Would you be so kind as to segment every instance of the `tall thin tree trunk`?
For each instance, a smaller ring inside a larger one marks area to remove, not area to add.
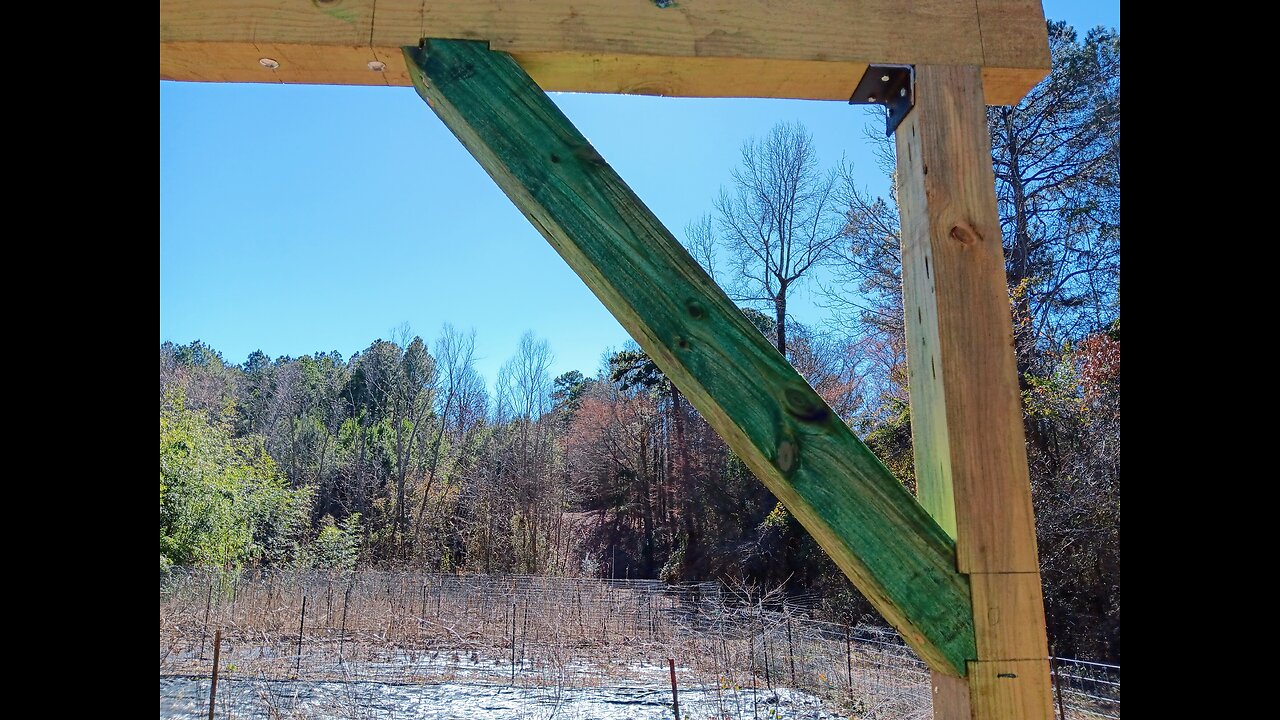
[[[417,547],[420,533],[432,486],[437,472],[440,450],[447,421],[449,409],[454,397],[454,389],[451,385],[440,419],[440,427],[433,442],[431,459],[427,474],[425,487],[413,530],[412,546]]]
[[[1021,173],[1021,148],[1014,122],[1015,110],[1006,107],[1002,112],[1003,125],[1008,152],[1009,172],[1005,181],[1012,192],[1013,210],[1013,238],[1009,253],[1008,283],[1013,287],[1018,287],[1031,276],[1031,241],[1029,225],[1029,212],[1025,183]],[[1017,295],[1014,316],[1015,348],[1020,381],[1028,374],[1034,353],[1035,338],[1032,334],[1033,328],[1023,320],[1031,317],[1030,299],[1024,289]]]
[[[651,577],[654,563],[653,548],[653,481],[650,463],[647,432],[642,428],[640,434],[640,445],[639,460],[637,464],[642,498],[642,523],[641,572],[647,577]]]
[[[784,283],[780,288],[779,292],[775,299],[777,341],[776,346],[779,352],[785,357],[786,355],[786,316],[787,298],[786,296],[787,288]]]
[[[694,568],[700,553],[699,542],[695,514],[696,477],[691,468],[688,443],[685,428],[685,415],[682,403],[682,396],[672,384],[672,396],[675,418],[676,441],[678,461],[677,465],[679,497],[678,510],[683,530],[685,551],[684,568],[685,572]]]

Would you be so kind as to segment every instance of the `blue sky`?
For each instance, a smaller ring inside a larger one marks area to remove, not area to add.
[[[404,324],[431,342],[445,322],[476,329],[480,371],[491,381],[527,329],[548,340],[556,356],[552,374],[574,369],[593,374],[606,347],[620,347],[629,336],[506,198],[412,89],[160,82],[160,339],[183,343],[201,339],[238,364],[257,348],[273,357],[336,350],[347,357]],[[817,149],[829,163],[843,156],[853,162],[864,184],[879,193],[888,189],[862,130],[879,117],[843,103],[766,100],[702,100],[556,93],[554,100],[663,222],[680,237],[686,224],[704,213],[738,161],[741,142],[785,120],[799,120],[813,133]],[[1047,16],[1068,21],[1081,31],[1098,24],[1119,27],[1119,1],[1047,1]],[[792,307],[801,322],[821,323],[824,313],[803,295]]]

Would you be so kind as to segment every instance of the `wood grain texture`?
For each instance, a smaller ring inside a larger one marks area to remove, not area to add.
[[[969,699],[972,718],[986,720],[1054,720],[1051,690],[1049,663],[1047,659],[1030,660],[972,661],[968,665]]]
[[[935,677],[935,717],[998,720],[1021,718],[1051,720],[1044,614],[1010,314],[980,68],[973,66],[918,66],[915,107],[897,129],[898,195],[902,228],[903,286],[912,428],[920,501],[956,539],[959,570],[970,578],[977,654],[968,667],[967,696],[952,682]]]
[[[949,494],[953,499],[960,572],[1038,572],[1034,525],[1003,252],[979,68],[922,66],[917,68],[917,105],[896,131],[903,255],[903,277],[912,419],[928,437],[919,449],[929,453],[917,462],[918,483],[928,508]]]
[[[1020,99],[1048,74],[1051,65],[1046,24],[1041,0],[976,0],[983,47],[983,85],[988,104],[1013,104],[991,102],[990,98],[996,97]]]
[[[265,78],[253,53],[289,45],[295,58],[269,81],[348,84],[409,84],[401,58],[385,59],[391,71],[375,78],[366,63],[427,36],[479,40],[515,56],[545,90],[634,93],[705,97],[773,97],[846,100],[868,62],[978,64],[993,74],[991,104],[1014,103],[1048,71],[1047,55],[1042,66],[1027,65],[1037,43],[1048,44],[1042,14],[1036,1],[987,0],[1002,64],[986,62],[982,16],[972,0],[926,0],[905,4],[890,0],[686,0],[661,9],[650,0],[160,0],[161,79],[260,82]],[[336,49],[360,48],[356,57]]]
[[[941,363],[938,318],[938,301],[933,275],[933,245],[928,238],[928,202],[914,109],[898,128],[898,196],[902,229],[901,255],[908,379],[914,464],[919,501],[954,540],[958,535],[944,384],[940,375]],[[912,138],[910,142],[902,142],[904,137]]]
[[[933,668],[959,676],[975,652],[967,581],[956,571],[953,541],[743,315],[510,56],[488,50],[482,42],[428,40],[421,49],[406,48],[418,92],[524,214],[749,467],[789,509],[848,576]]]
[[[576,53],[515,53],[514,57],[542,88],[548,91],[569,91],[677,97],[795,97],[846,101],[852,89],[849,78],[860,78],[866,70],[866,63],[778,59],[741,58],[735,59],[691,57],[674,62],[667,57],[639,55],[607,55]]]
[[[933,714],[933,720],[971,720],[971,710],[969,702],[969,684],[967,678],[956,677],[935,671],[931,673],[931,683]]]
[[[975,0],[982,37],[984,66],[1007,68],[1048,69],[1050,65],[1047,28],[1041,0]]]
[[[1027,659],[1042,660],[1048,657],[1045,620],[1040,573],[975,573],[970,576],[978,658],[1016,660]]]

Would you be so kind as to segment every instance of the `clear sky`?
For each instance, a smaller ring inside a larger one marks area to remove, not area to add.
[[[431,343],[445,322],[477,330],[479,368],[490,383],[526,329],[548,340],[556,356],[553,374],[575,369],[593,375],[606,348],[620,346],[629,337],[410,88],[384,88],[160,82],[160,339],[183,343],[201,339],[238,364],[257,348],[273,357],[336,350],[348,357],[404,323]],[[740,144],[783,120],[799,120],[813,133],[818,151],[831,163],[843,156],[853,162],[865,185],[880,193],[888,188],[862,132],[874,112],[842,103],[770,100],[705,100],[555,93],[554,100],[654,212],[679,238],[686,224],[704,213],[738,161]],[[1072,23],[1080,32],[1098,24],[1119,27],[1119,0],[1046,0],[1046,15]],[[802,322],[821,322],[822,312],[802,296],[794,313]]]

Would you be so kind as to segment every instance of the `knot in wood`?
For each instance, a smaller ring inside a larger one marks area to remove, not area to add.
[[[813,392],[791,387],[784,391],[785,403],[788,413],[800,420],[808,422],[822,422],[830,418],[830,411],[822,401]]]
[[[782,472],[788,473],[794,468],[796,459],[796,446],[794,442],[790,440],[783,440],[778,446],[775,463]]]
[[[972,228],[966,224],[961,223],[952,227],[950,233],[950,237],[955,240],[966,246],[975,244],[983,238]]]

